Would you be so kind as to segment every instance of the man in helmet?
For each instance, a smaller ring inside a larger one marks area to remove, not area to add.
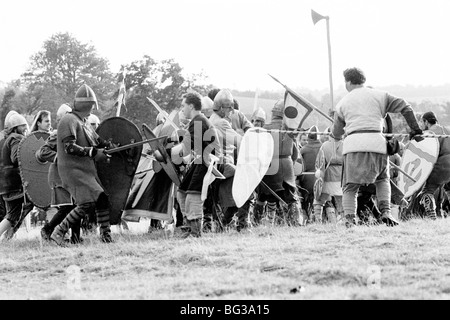
[[[242,136],[249,128],[253,127],[252,123],[248,120],[246,116],[240,111],[239,102],[233,97],[233,107],[231,111],[224,118],[231,123],[232,129]],[[217,88],[208,91],[208,96],[213,102],[216,96],[221,90]]]
[[[283,120],[284,116],[284,100],[281,99],[277,101],[272,109],[272,114],[271,123],[264,126],[266,130],[274,130],[270,132],[274,140],[274,152],[270,167],[267,173],[263,178],[263,182],[283,200],[287,203],[288,208],[283,209],[277,198],[273,196],[271,192],[263,186],[259,186],[258,191],[258,198],[254,208],[254,217],[255,223],[259,223],[262,217],[264,204],[267,200],[267,215],[270,221],[282,223],[284,221],[291,226],[296,226],[302,223],[301,206],[297,193],[297,187],[295,182],[294,167],[294,162],[298,157],[298,149],[296,145],[294,135],[286,132],[280,132],[288,129]]]
[[[223,218],[222,225],[229,225],[232,221],[235,215],[237,219],[237,230],[240,231],[248,227],[248,217],[251,199],[248,199],[242,207],[238,209],[232,196],[232,186],[234,178],[235,168],[238,152],[242,138],[242,136],[233,129],[229,120],[230,114],[234,109],[235,100],[229,90],[223,89],[215,95],[213,108],[214,112],[210,119],[213,126],[217,129],[224,156],[223,161],[219,169],[224,175],[226,179],[214,182],[214,187],[217,191],[219,204],[223,213]]]
[[[438,138],[439,144],[439,151],[438,158],[422,190],[421,194],[420,204],[425,208],[425,217],[434,220],[437,218],[436,209],[436,203],[434,195],[437,190],[442,187],[450,181],[450,138]],[[431,132],[437,135],[448,135],[450,132],[445,128],[439,124],[436,115],[430,111],[424,113],[421,118],[421,126],[425,132]],[[444,188],[445,192],[450,200],[450,191]]]
[[[0,192],[6,204],[7,212],[5,217],[0,224],[0,238],[5,232],[5,238],[10,239],[18,229],[26,216],[33,208],[33,205],[24,192],[20,175],[18,160],[18,150],[19,144],[25,137],[28,131],[28,124],[25,118],[13,110],[6,116],[5,123],[6,133],[1,155],[3,168],[2,169],[2,177],[3,183]]]
[[[315,167],[319,167],[319,163],[323,161],[323,170],[318,169],[315,174],[316,179],[322,176],[323,182],[321,194],[318,198],[314,197],[314,214],[316,223],[322,223],[323,209],[325,206],[326,220],[330,223],[337,223],[337,213],[342,217],[343,213],[342,200],[342,193],[341,182],[343,158],[342,151],[342,147],[343,143],[341,139],[336,139],[331,135],[328,140],[324,142],[321,146],[315,161],[316,162]],[[335,204],[331,203],[333,199]],[[326,130],[329,132],[329,128]]]
[[[100,138],[85,120],[97,106],[97,100],[94,92],[88,85],[84,84],[76,91],[72,113],[65,114],[58,124],[57,145],[58,168],[63,187],[69,192],[74,199],[76,206],[53,231],[50,238],[61,246],[65,235],[70,227],[80,222],[90,210],[95,210],[100,228],[100,237],[103,242],[108,243],[113,242],[111,235],[109,199],[102,186],[98,177],[95,163],[106,160],[105,148],[111,147],[109,143]]]
[[[52,191],[51,206],[57,208],[57,211],[49,222],[46,223],[41,230],[41,237],[45,240],[49,241],[52,233],[57,225],[61,223],[71,210],[75,209],[75,205],[69,192],[62,186],[62,182],[59,173],[57,163],[57,130],[53,130],[51,134],[47,139],[45,143],[36,153],[37,160],[41,162],[50,162],[48,182]],[[70,241],[73,245],[82,241],[80,234],[80,223],[76,223],[71,226],[71,236]],[[63,116],[67,113],[71,112],[72,108],[66,104],[62,104],[57,111],[56,123],[58,124]]]
[[[346,225],[350,227],[356,224],[357,196],[360,186],[374,183],[376,187],[376,195],[381,216],[381,220],[389,226],[398,225],[398,221],[391,215],[391,191],[386,140],[382,133],[386,113],[401,113],[411,129],[410,136],[411,138],[422,133],[410,104],[403,99],[393,96],[386,92],[370,88],[364,86],[366,79],[363,71],[358,68],[348,68],[343,73],[348,94],[337,103],[332,132],[336,138],[341,138],[345,131],[346,136],[343,142],[343,153],[344,157],[342,185],[343,189],[343,203]]]
[[[5,133],[6,127],[4,130],[0,131],[0,171],[4,170],[3,169],[2,160],[2,150],[5,140]],[[0,221],[2,221],[6,214],[6,206],[2,196],[0,194]],[[0,186],[2,182],[3,181],[0,181]]]
[[[311,173],[315,172],[315,166],[317,155],[322,145],[318,138],[317,134],[318,130],[317,126],[312,126],[309,130],[307,137],[307,144],[300,149],[300,154],[303,160],[303,172],[307,172]],[[314,175],[308,174],[304,174],[299,176],[299,183],[302,188],[301,192],[303,200],[303,208],[307,211],[305,212],[310,212],[313,206],[314,196],[314,184],[316,179]]]
[[[251,118],[251,121],[254,127],[264,127],[266,120],[266,114],[264,110],[260,107],[254,111]]]

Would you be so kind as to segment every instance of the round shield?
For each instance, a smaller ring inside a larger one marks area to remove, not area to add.
[[[50,166],[49,162],[42,163],[36,159],[36,152],[44,145],[46,140],[51,135],[47,132],[43,131],[34,131],[19,143],[18,151],[19,167],[23,186],[26,193],[35,206],[42,208],[48,208],[51,203],[51,199],[52,191],[48,183],[48,174]]]
[[[414,181],[407,176],[399,172],[398,186],[401,192],[402,192],[406,198],[412,195],[421,188],[428,178],[437,160],[439,152],[439,143],[437,138],[425,138],[419,142],[412,140],[407,144],[403,153],[401,164],[401,169],[416,181]]]
[[[140,161],[143,145],[130,148],[119,152],[111,153],[111,157],[108,161],[96,163],[97,171],[100,181],[108,194],[111,206],[110,210],[110,223],[114,225],[120,223],[122,212],[124,210],[136,170]],[[137,126],[127,119],[120,117],[112,117],[102,121],[96,131],[101,138],[112,142],[117,145],[122,146],[142,141],[142,137]]]

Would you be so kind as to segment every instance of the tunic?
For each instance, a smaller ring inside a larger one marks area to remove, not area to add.
[[[62,182],[63,187],[68,190],[74,199],[78,206],[87,203],[96,202],[100,194],[104,191],[97,174],[94,160],[89,157],[83,157],[67,154],[65,151],[63,140],[70,137],[74,137],[78,146],[85,147],[96,147],[99,142],[95,140],[99,137],[88,124],[86,126],[84,120],[79,117],[76,113],[68,113],[61,118],[57,131],[57,147],[58,169]]]

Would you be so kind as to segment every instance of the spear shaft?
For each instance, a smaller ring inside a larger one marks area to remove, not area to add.
[[[158,140],[162,140],[168,137],[166,136],[161,136],[163,137],[159,137],[151,139],[145,140],[138,142],[129,144],[115,148],[107,150],[105,150],[106,155],[107,154],[111,154],[117,152],[118,152],[129,149],[135,147],[143,145],[143,144]]]

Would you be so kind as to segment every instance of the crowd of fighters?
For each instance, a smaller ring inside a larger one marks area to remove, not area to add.
[[[365,74],[358,68],[349,68],[343,72],[347,93],[337,105],[333,124],[327,129],[329,134],[319,135],[317,127],[309,128],[308,133],[298,134],[298,128],[288,128],[284,120],[284,99],[277,101],[271,111],[271,122],[266,124],[266,113],[259,107],[249,121],[239,109],[239,104],[229,90],[212,90],[204,97],[194,93],[187,93],[182,98],[180,114],[185,118],[184,133],[167,152],[173,158],[191,158],[180,172],[181,183],[177,189],[175,202],[177,213],[175,235],[199,237],[203,232],[219,232],[232,225],[239,231],[264,223],[292,226],[303,226],[309,223],[342,223],[349,227],[357,225],[359,201],[365,193],[376,198],[374,206],[378,223],[394,226],[398,224],[398,218],[392,215],[391,208],[396,202],[391,191],[391,184],[395,176],[389,163],[390,157],[401,150],[390,151],[382,129],[387,113],[401,113],[410,129],[410,139],[421,140],[422,130],[432,131],[437,134],[447,134],[432,112],[427,112],[418,121],[410,105],[405,100],[384,92],[365,86]],[[98,177],[95,163],[107,160],[106,150],[116,147],[112,142],[103,140],[94,130],[100,121],[91,113],[97,106],[97,99],[92,89],[84,84],[78,89],[72,106],[63,104],[56,113],[57,130],[51,130],[51,114],[43,110],[37,114],[30,130],[50,131],[49,138],[36,154],[38,161],[51,162],[48,181],[52,190],[52,205],[59,210],[42,229],[41,234],[44,239],[62,246],[65,242],[78,243],[82,240],[80,228],[82,223],[98,228],[101,241],[108,243],[114,242],[111,235],[109,197]],[[18,165],[18,146],[28,133],[28,124],[26,118],[12,110],[5,119],[5,128],[0,137],[1,160],[3,169],[0,208],[0,237],[10,240],[34,205],[24,191]],[[269,131],[273,138],[275,148],[271,162],[277,170],[262,177],[262,181],[242,207],[236,207],[231,191],[241,140],[246,131],[253,127],[260,127]],[[435,191],[450,180],[450,139],[439,138],[440,149],[438,160],[420,195],[427,217],[436,219]],[[206,199],[202,195],[204,179],[213,158],[218,159],[217,169],[224,179],[217,179],[208,186]],[[313,187],[315,180],[320,177],[324,180],[321,194],[314,196]],[[156,160],[165,161],[163,155],[157,150],[152,153]],[[316,170],[320,161],[322,169]]]

